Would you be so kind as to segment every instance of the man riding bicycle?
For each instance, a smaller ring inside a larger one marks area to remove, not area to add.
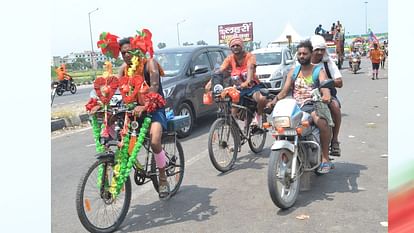
[[[259,125],[261,124],[261,117],[263,113],[263,110],[266,105],[267,101],[265,97],[260,94],[259,90],[265,86],[260,82],[256,75],[256,59],[254,55],[244,50],[243,41],[239,36],[234,36],[229,42],[229,46],[232,52],[224,61],[217,73],[230,73],[232,78],[233,83],[236,87],[241,89],[240,92],[240,104],[243,104],[243,97],[246,96],[251,97],[258,103],[257,108],[257,113],[255,118],[253,119],[252,124]],[[211,79],[205,86],[206,91],[211,90]],[[236,109],[232,109],[232,113],[235,114]]]

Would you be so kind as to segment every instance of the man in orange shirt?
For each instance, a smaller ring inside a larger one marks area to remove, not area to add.
[[[253,119],[252,124],[259,125],[261,124],[261,117],[263,113],[263,110],[267,103],[266,97],[262,96],[259,91],[260,89],[265,87],[256,76],[256,59],[254,55],[248,51],[244,50],[243,39],[237,36],[233,36],[233,38],[229,42],[229,46],[232,52],[223,62],[218,72],[219,73],[230,73],[234,85],[241,89],[240,92],[240,100],[239,104],[243,104],[243,97],[246,96],[253,98],[258,104],[256,117]],[[211,79],[205,87],[206,91],[211,90]]]
[[[378,71],[382,56],[383,52],[378,48],[378,44],[376,43],[374,43],[374,49],[371,49],[368,55],[372,63],[372,67],[373,71],[372,76],[372,80],[376,79],[374,78],[378,79]]]
[[[69,83],[69,79],[70,81],[71,77],[66,71],[65,66],[63,63],[60,67],[56,69],[57,76],[58,82],[62,84],[65,90],[69,90],[70,86]]]

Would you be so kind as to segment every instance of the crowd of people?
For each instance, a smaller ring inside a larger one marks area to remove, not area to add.
[[[219,74],[225,74],[232,77],[240,93],[240,102],[245,95],[257,101],[257,113],[251,124],[261,125],[261,117],[265,108],[271,108],[280,100],[287,97],[290,93],[302,110],[310,113],[316,126],[320,129],[320,137],[322,152],[322,162],[318,170],[319,173],[328,173],[333,167],[328,156],[341,156],[341,150],[338,136],[341,123],[341,104],[338,97],[336,88],[341,88],[343,84],[341,72],[327,52],[326,40],[319,34],[328,33],[333,34],[343,31],[342,25],[339,20],[333,24],[329,33],[319,25],[315,30],[315,35],[308,39],[299,43],[296,54],[297,62],[291,69],[288,74],[281,91],[275,98],[269,101],[258,91],[264,87],[256,75],[256,60],[254,55],[244,49],[244,40],[236,35],[229,41],[229,46],[232,52],[215,72]],[[150,129],[151,141],[151,146],[155,154],[157,165],[160,171],[160,197],[162,198],[168,195],[169,189],[164,170],[165,160],[164,152],[161,146],[161,135],[166,126],[165,108],[160,108],[152,114],[153,122]],[[321,88],[322,100],[329,108],[334,124],[331,132],[327,120],[317,115],[311,99],[311,91],[326,79],[334,79],[334,89]],[[141,75],[149,86],[149,91],[156,93],[163,97],[160,75],[162,69],[155,59],[143,59],[144,66]],[[367,54],[372,63],[372,80],[378,79],[378,70],[380,66],[384,68],[386,53],[379,48],[378,44],[374,42],[372,50]],[[119,48],[124,62],[117,77],[126,77],[127,68],[131,66],[131,38],[126,38],[119,41]],[[133,112],[139,116],[146,110],[144,106],[137,105]],[[316,67],[320,68],[316,81],[310,82],[313,71]],[[63,78],[68,74],[62,69],[57,70],[59,79],[63,82]],[[205,92],[211,91],[211,80],[205,85]],[[354,50],[353,54],[359,57],[358,51]],[[294,74],[294,69],[299,67],[299,72]]]

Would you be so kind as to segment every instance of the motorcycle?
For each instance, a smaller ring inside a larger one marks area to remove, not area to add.
[[[351,58],[351,65],[352,71],[355,75],[357,72],[360,68],[359,66],[360,62],[360,58],[356,57],[352,57],[354,58]]]
[[[62,96],[65,91],[69,91],[73,94],[75,94],[77,90],[77,87],[72,78],[71,79],[70,78],[66,84],[66,86],[64,83],[56,81],[53,82],[52,85],[55,86],[55,91],[58,96]]]
[[[316,172],[322,161],[320,141],[319,130],[312,122],[312,118],[310,114],[301,110],[294,99],[283,99],[277,102],[272,112],[272,119],[273,135],[275,139],[271,147],[271,152],[269,161],[268,178],[268,187],[271,198],[275,205],[282,209],[287,209],[293,206],[298,196],[300,188],[300,183],[303,182],[303,187],[310,187],[310,172]],[[312,100],[315,105],[315,109],[317,112],[322,108],[328,108],[328,106],[321,101],[321,97],[318,87],[312,91]],[[333,88],[333,80],[322,81],[319,88]]]

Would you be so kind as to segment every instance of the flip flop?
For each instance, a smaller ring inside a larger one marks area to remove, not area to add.
[[[322,162],[319,167],[317,171],[317,173],[321,174],[325,174],[331,172],[329,171],[333,168],[333,164],[330,162]]]

